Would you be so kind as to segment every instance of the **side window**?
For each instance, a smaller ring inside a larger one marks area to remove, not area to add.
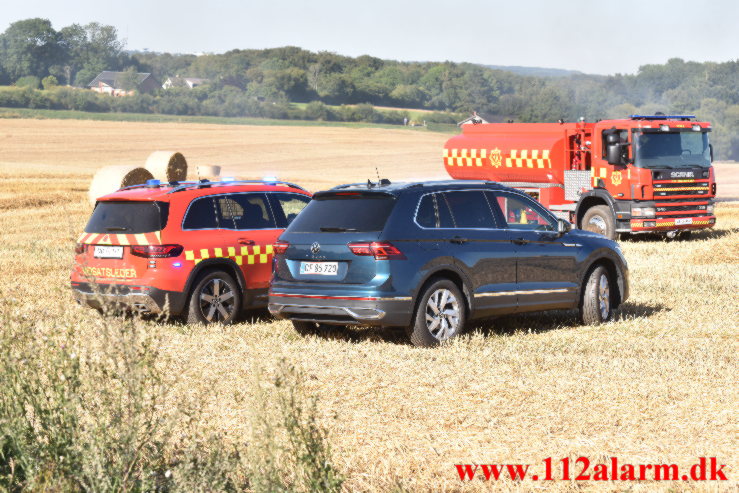
[[[285,228],[293,221],[306,205],[310,202],[311,198],[305,195],[296,193],[289,193],[273,192],[267,194],[270,198],[272,207],[278,227]]]
[[[496,226],[490,207],[483,191],[458,191],[446,192],[442,194],[446,199],[448,205],[457,228],[495,228]]]
[[[257,193],[252,194],[248,193],[244,194],[234,194],[216,197],[219,224],[221,228],[226,229],[239,230],[276,228],[276,225],[272,217],[269,205],[265,194]]]
[[[215,209],[212,197],[204,197],[194,199],[189,206],[182,226],[184,230],[213,229],[217,229],[218,225],[216,221]]]
[[[427,194],[422,197],[416,214],[416,221],[421,227],[428,228],[437,228],[437,215],[434,194]]]
[[[416,222],[421,226],[425,228],[454,228],[455,225],[446,200],[443,194],[437,193],[433,193],[422,196],[416,215]]]
[[[504,192],[495,192],[496,202],[509,229],[548,231],[556,231],[556,222],[550,215],[546,214],[542,206],[530,198]]]

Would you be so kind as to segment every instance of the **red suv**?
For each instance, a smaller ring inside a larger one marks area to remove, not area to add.
[[[232,323],[241,309],[266,305],[268,289],[272,272],[273,245],[281,233],[311,199],[309,192],[294,184],[277,181],[184,182],[164,184],[152,179],[147,184],[125,188],[99,199],[76,247],[75,265],[71,275],[71,283],[76,301],[101,310],[108,304],[143,313],[184,315],[189,323]]]

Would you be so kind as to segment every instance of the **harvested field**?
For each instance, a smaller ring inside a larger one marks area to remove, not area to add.
[[[289,323],[270,320],[264,312],[250,313],[244,322],[228,327],[195,327],[146,321],[146,329],[161,336],[164,371],[172,377],[172,401],[185,395],[198,401],[203,409],[197,428],[222,432],[225,441],[240,443],[250,440],[249,400],[253,395],[253,368],[273,373],[283,358],[305,372],[308,390],[318,398],[319,421],[328,431],[336,466],[347,478],[344,488],[353,491],[485,491],[492,490],[530,491],[535,489],[621,491],[729,490],[739,485],[739,381],[737,367],[739,315],[739,198],[726,193],[739,183],[739,164],[717,165],[722,201],[716,206],[717,228],[694,235],[690,241],[668,242],[646,238],[621,243],[631,270],[632,296],[612,323],[597,327],[577,325],[569,313],[506,317],[470,327],[467,335],[439,349],[418,349],[407,344],[401,333],[368,329],[334,330],[325,338],[296,336]],[[191,170],[206,164],[223,165],[222,174],[256,178],[272,174],[313,189],[376,177],[375,167],[389,179],[445,178],[439,152],[448,135],[408,130],[235,126],[36,120],[4,120],[0,126],[0,222],[4,234],[0,249],[0,316],[20,327],[51,328],[54,323],[77,327],[82,336],[95,338],[100,315],[74,305],[67,285],[74,242],[91,210],[86,198],[88,182],[98,167],[114,164],[143,165],[152,149],[172,149],[183,153]],[[669,482],[622,483],[602,482],[460,482],[454,463],[530,464],[541,475],[543,458],[581,457],[604,463],[616,456],[623,463],[645,464],[674,463],[685,469],[702,457],[715,457],[728,468],[729,484]]]

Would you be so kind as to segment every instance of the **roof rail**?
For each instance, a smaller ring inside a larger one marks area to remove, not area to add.
[[[178,186],[166,193],[170,194],[190,189],[196,189],[217,186],[229,186],[243,184],[281,185],[305,191],[307,190],[296,184],[290,182],[275,180],[243,180],[221,181],[216,181],[212,182],[207,180],[200,180],[202,181],[189,183]]]
[[[694,119],[697,117],[694,115],[631,115],[628,117],[632,120],[676,120],[689,121],[690,119]]]

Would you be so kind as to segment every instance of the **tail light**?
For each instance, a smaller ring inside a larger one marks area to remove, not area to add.
[[[406,258],[395,246],[388,242],[357,242],[355,243],[350,243],[347,245],[352,253],[358,256],[373,256],[377,260],[402,259]]]
[[[77,243],[75,246],[75,254],[79,255],[84,253],[86,248],[86,245],[82,243]]]
[[[177,257],[183,252],[183,245],[131,245],[130,249],[132,255],[147,258],[158,258]]]
[[[273,245],[273,248],[274,254],[284,254],[290,245],[290,243],[286,241],[277,240]]]

